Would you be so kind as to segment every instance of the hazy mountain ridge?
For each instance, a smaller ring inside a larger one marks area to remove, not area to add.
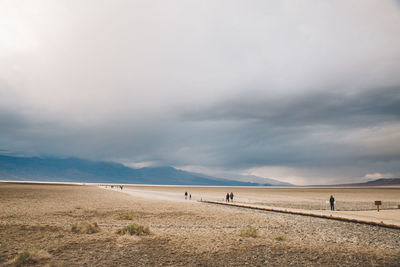
[[[319,185],[306,185],[306,187],[376,187],[395,186],[400,186],[400,178],[380,178],[376,179],[364,182],[356,183],[339,184]]]
[[[221,176],[227,179],[232,179],[241,181],[246,182],[256,183],[267,184],[275,186],[293,186],[293,184],[286,182],[284,182],[270,178],[266,178],[253,175],[233,175],[228,177],[226,176]]]
[[[400,186],[400,178],[380,178],[378,179],[377,179],[361,183],[344,184],[336,185],[337,186],[378,186]]]
[[[44,158],[38,157],[17,157],[0,155],[0,179],[6,180],[25,181],[31,181],[35,180],[40,181],[67,182],[115,183],[138,184],[182,185],[210,185],[251,186],[268,186],[277,184],[260,183],[232,180],[213,177],[208,175],[198,174],[176,169],[172,167],[148,167],[136,169],[131,168],[118,163],[86,160],[77,158],[60,158],[48,157]]]

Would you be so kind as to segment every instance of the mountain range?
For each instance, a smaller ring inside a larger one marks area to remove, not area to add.
[[[0,155],[0,179],[11,181],[33,181],[56,182],[95,183],[137,184],[178,185],[236,186],[289,186],[291,184],[265,178],[265,183],[261,177],[236,177],[239,178],[248,178],[241,181],[235,179],[219,178],[202,174],[180,170],[169,166],[165,167],[149,167],[134,169],[119,163],[85,160],[87,159],[73,158],[39,157],[17,157],[4,155]],[[250,181],[257,180],[257,182]]]
[[[341,184],[336,185],[332,185],[330,186],[341,187],[367,187],[386,186],[400,186],[400,178],[381,178],[377,179],[361,183]]]

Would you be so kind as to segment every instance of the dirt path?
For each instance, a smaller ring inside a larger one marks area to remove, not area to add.
[[[110,190],[123,193],[130,195],[134,197],[147,199],[163,201],[182,202],[190,201],[191,200],[195,202],[200,201],[204,199],[216,201],[222,199],[211,194],[201,193],[203,194],[193,194],[190,199],[189,194],[186,199],[184,194],[185,190],[179,190],[182,192],[170,192],[153,190],[143,189],[135,189],[127,187],[124,187],[122,190],[118,187],[111,188],[110,186],[104,187],[106,186],[100,186],[98,187],[106,190]]]

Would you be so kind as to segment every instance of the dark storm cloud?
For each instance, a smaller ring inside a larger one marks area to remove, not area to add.
[[[370,164],[380,162],[391,170],[397,170],[396,166],[400,161],[399,145],[394,144],[399,137],[397,133],[400,114],[400,87],[395,88],[373,89],[356,92],[348,92],[322,91],[282,97],[261,98],[253,94],[243,95],[212,105],[184,113],[183,118],[188,121],[195,121],[207,128],[207,124],[215,126],[205,132],[212,136],[220,136],[213,144],[214,151],[218,164],[224,164],[225,168],[250,168],[256,166],[271,166],[280,165],[296,167],[324,168],[332,166],[356,166],[367,171]],[[389,125],[395,125],[388,133],[383,129]],[[382,131],[371,130],[378,128]]]
[[[251,93],[242,95],[205,108],[202,110],[188,111],[184,116],[187,120],[236,120],[242,121],[251,120],[276,126],[289,127],[303,127],[315,125],[324,125],[354,127],[361,127],[367,125],[375,125],[390,121],[398,121],[400,118],[400,86],[399,87],[363,90],[358,92],[326,91],[307,92],[302,94],[294,94],[289,96],[267,97],[258,96]]]

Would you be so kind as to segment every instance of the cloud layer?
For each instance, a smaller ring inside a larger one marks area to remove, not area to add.
[[[397,1],[313,1],[251,1],[115,1],[111,3],[95,1],[2,1],[0,7],[0,149],[16,154],[74,156],[96,159],[113,160],[136,165],[152,163],[208,172],[254,174],[297,183],[326,183],[359,181],[381,172],[388,176],[400,175],[400,6]]]

